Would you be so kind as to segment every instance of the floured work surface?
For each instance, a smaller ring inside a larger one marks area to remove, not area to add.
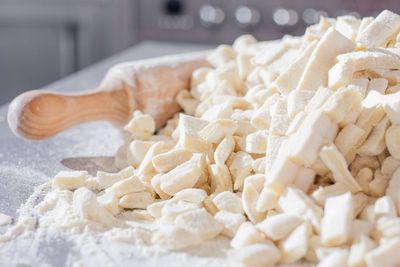
[[[400,262],[400,223],[399,219],[400,197],[400,92],[400,16],[389,11],[384,11],[375,18],[357,19],[353,17],[322,18],[319,23],[308,28],[302,37],[285,37],[280,41],[260,42],[250,35],[240,36],[231,46],[221,45],[208,55],[209,67],[199,68],[192,73],[191,87],[177,93],[176,100],[183,111],[170,119],[162,129],[156,131],[154,118],[137,110],[124,128],[124,144],[117,150],[115,162],[118,172],[60,171],[53,180],[42,186],[49,189],[42,202],[29,209],[0,239],[3,243],[23,235],[48,229],[67,234],[82,252],[93,251],[105,264],[115,265],[114,258],[99,250],[99,240],[126,242],[151,256],[161,254],[170,256],[182,253],[192,260],[194,251],[205,252],[207,265],[215,264],[218,259],[227,264],[251,267],[284,264],[315,264],[319,266],[398,266]],[[93,260],[82,258],[76,265],[93,264]],[[215,245],[225,252],[215,256]],[[193,263],[203,264],[198,257]],[[230,250],[225,249],[228,239]]]
[[[96,165],[103,167],[107,170],[112,171],[109,163],[113,163],[113,157],[122,140],[120,131],[105,122],[96,122],[78,126],[68,130],[48,140],[39,142],[22,140],[14,136],[8,128],[6,120],[7,107],[0,107],[0,213],[9,215],[15,220],[18,216],[17,211],[20,206],[25,203],[34,190],[34,187],[49,181],[60,169],[85,169],[89,165],[93,171]],[[47,233],[40,231],[31,236],[0,245],[0,266],[41,266],[69,266],[81,258],[79,250],[72,242],[67,240],[65,235],[58,233]],[[209,49],[209,47],[192,45],[146,42],[130,49],[123,53],[51,85],[45,89],[67,92],[76,92],[93,88],[97,86],[109,68],[115,64],[129,60],[138,60],[142,58]],[[136,250],[130,245],[125,246],[117,243],[110,248],[117,247],[112,252],[107,245],[107,253],[112,254],[116,264],[120,265],[131,263],[151,265],[159,261],[155,259],[144,257],[140,250]],[[103,262],[101,257],[97,259],[96,255],[92,254],[89,258],[93,260],[93,265],[101,266]],[[8,226],[0,226],[0,233],[4,233]],[[168,257],[160,258],[161,262],[168,260]],[[181,253],[178,259],[184,258]],[[172,256],[170,260],[177,259]],[[87,251],[88,256],[91,251]]]

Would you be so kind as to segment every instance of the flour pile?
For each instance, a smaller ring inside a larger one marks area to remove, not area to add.
[[[268,266],[297,263],[324,266],[400,266],[400,100],[400,16],[385,10],[379,16],[360,19],[349,16],[321,19],[319,23],[308,28],[302,37],[286,36],[280,41],[260,42],[250,35],[240,36],[232,46],[221,45],[208,55],[209,66],[193,71],[190,90],[182,90],[175,99],[183,111],[172,118],[158,132],[151,116],[135,111],[131,120],[125,127],[125,143],[116,154],[116,165],[122,170],[117,173],[98,172],[93,178],[85,171],[61,171],[48,185],[43,198],[29,213],[35,216],[23,216],[0,240],[5,241],[43,226],[67,233],[88,250],[95,249],[99,238],[126,242],[144,249],[150,254],[201,248],[208,244],[207,253],[212,253],[212,242],[220,242],[217,246],[226,248],[224,263],[246,266]]]

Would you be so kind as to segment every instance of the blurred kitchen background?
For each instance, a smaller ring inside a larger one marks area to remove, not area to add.
[[[298,35],[304,32],[305,27],[318,21],[320,15],[331,16],[350,14],[357,16],[374,16],[383,9],[389,9],[396,12],[400,11],[399,0],[186,0],[0,0],[0,105],[9,102],[12,98],[26,90],[39,88],[141,42],[149,40],[177,43],[215,44],[230,43],[238,36],[245,33],[251,33],[261,40],[276,39],[286,34]]]

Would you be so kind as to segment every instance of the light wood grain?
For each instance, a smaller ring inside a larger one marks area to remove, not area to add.
[[[134,110],[139,109],[151,115],[155,118],[158,127],[164,124],[166,120],[179,110],[175,97],[180,90],[189,88],[191,74],[196,68],[207,65],[204,59],[207,52],[201,52],[153,59],[119,64],[111,68],[97,89],[79,94],[64,94],[41,90],[29,91],[20,95],[11,102],[8,113],[8,121],[10,129],[18,136],[37,140],[44,139],[56,134],[65,129],[74,125],[95,120],[108,120],[117,125],[122,125],[127,122]]]

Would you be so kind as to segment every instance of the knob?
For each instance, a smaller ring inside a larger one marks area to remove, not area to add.
[[[246,6],[240,6],[236,9],[235,13],[235,17],[236,21],[241,28],[251,28],[256,26],[260,23],[261,19],[261,15],[259,11],[256,9]]]
[[[308,8],[303,11],[302,18],[306,25],[310,25],[315,24],[319,22],[321,16],[327,17],[328,16],[327,12],[320,10],[316,10],[312,8]]]
[[[183,4],[181,1],[177,0],[167,0],[164,4],[164,13],[170,15],[178,15],[182,14],[183,10]]]
[[[199,15],[201,23],[206,27],[215,27],[223,23],[225,19],[225,13],[220,7],[211,5],[204,5],[200,8],[199,13]]]
[[[295,10],[291,9],[288,9],[280,8],[276,10],[275,10],[273,14],[273,19],[276,25],[281,26],[295,26],[298,22],[299,19],[298,14]]]

